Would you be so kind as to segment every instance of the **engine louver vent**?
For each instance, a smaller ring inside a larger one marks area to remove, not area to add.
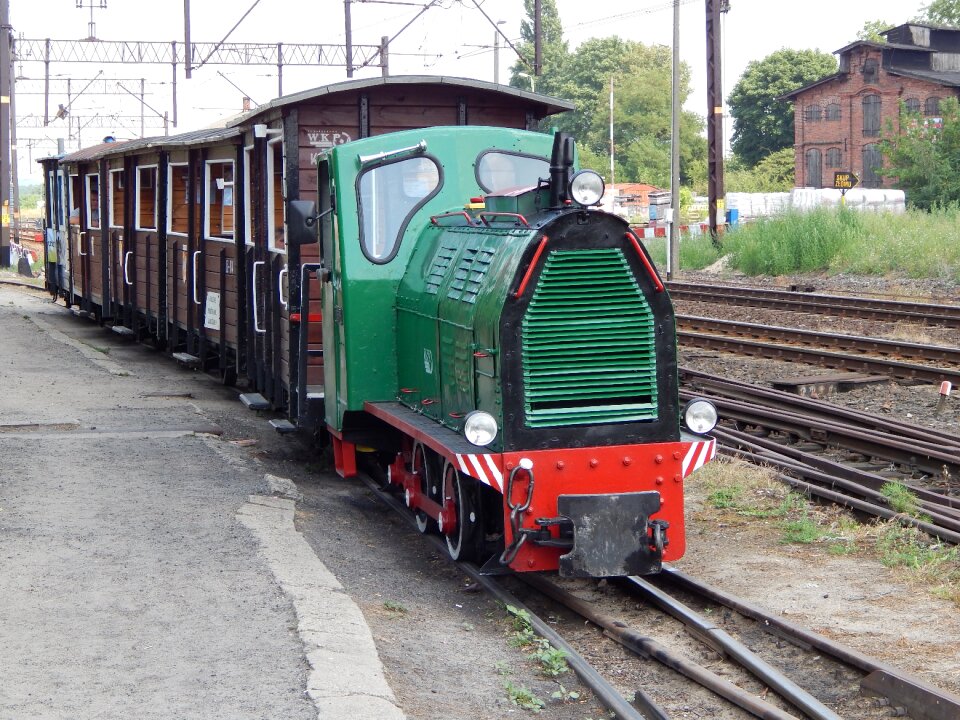
[[[484,248],[466,248],[463,253],[454,274],[447,297],[453,300],[458,300],[469,303],[475,303],[477,295],[494,256],[494,252]]]
[[[527,427],[543,427],[653,420],[657,418],[657,384],[654,316],[621,250],[613,249],[554,251],[548,257],[522,323],[522,359]]]
[[[438,248],[435,258],[427,274],[425,282],[425,292],[429,294],[436,294],[439,288],[442,283],[446,273],[458,251],[458,247],[449,239]]]

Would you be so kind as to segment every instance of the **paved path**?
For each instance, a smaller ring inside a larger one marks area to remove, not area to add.
[[[361,614],[293,529],[291,502],[257,496],[271,492],[260,467],[216,437],[192,432],[211,429],[216,414],[226,412],[223,389],[204,394],[211,384],[88,322],[74,319],[61,307],[0,286],[0,718],[230,718],[400,718]],[[343,652],[347,641],[357,673],[332,677],[325,660]],[[318,573],[306,583],[297,583],[297,570]],[[324,617],[323,633],[303,625]]]

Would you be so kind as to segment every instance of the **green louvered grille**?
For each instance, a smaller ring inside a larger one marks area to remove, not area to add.
[[[532,427],[562,426],[651,420],[657,417],[656,359],[653,314],[620,249],[553,251],[547,259],[522,324],[522,359],[527,426]]]

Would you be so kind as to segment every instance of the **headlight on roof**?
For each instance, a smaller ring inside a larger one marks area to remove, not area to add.
[[[569,197],[576,203],[582,206],[590,206],[598,204],[603,196],[605,187],[603,179],[597,172],[590,170],[581,170],[574,175],[570,182],[569,189]]]
[[[683,418],[685,426],[693,433],[701,435],[709,433],[716,426],[718,419],[718,414],[716,408],[710,401],[700,398],[696,398],[689,401],[686,405],[683,412]]]
[[[466,438],[470,443],[479,446],[488,446],[495,438],[498,431],[498,426],[494,417],[488,413],[481,411],[472,411],[465,418],[463,431]]]

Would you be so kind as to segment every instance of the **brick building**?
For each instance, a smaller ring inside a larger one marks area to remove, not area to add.
[[[834,171],[851,171],[860,177],[862,187],[883,187],[895,184],[877,172],[883,163],[879,144],[889,121],[899,133],[901,100],[907,108],[924,116],[926,122],[939,123],[939,105],[943,98],[960,95],[960,29],[919,23],[908,23],[883,32],[888,42],[858,41],[836,51],[840,60],[838,72],[785,95],[781,99],[795,101],[795,181],[797,186],[832,186]]]

